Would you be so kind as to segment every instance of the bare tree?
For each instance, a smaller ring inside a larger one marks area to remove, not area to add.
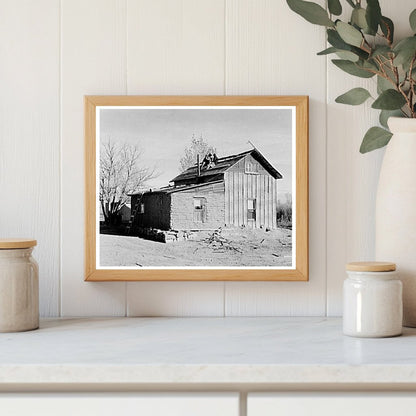
[[[201,162],[207,153],[216,153],[216,149],[208,144],[201,135],[198,139],[194,136],[196,135],[192,135],[190,146],[185,148],[184,152],[184,156],[180,160],[180,170],[181,172],[196,164],[197,158],[199,154]]]
[[[154,168],[144,167],[141,161],[142,157],[142,152],[138,146],[124,143],[113,142],[110,138],[107,141],[101,144],[100,155],[100,184],[99,199],[106,224],[115,224],[119,215],[120,210],[129,200],[129,194],[139,191],[145,187],[147,181],[157,176]]]

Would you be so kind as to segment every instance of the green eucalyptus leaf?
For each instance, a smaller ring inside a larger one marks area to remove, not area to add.
[[[360,57],[364,60],[368,60],[370,55],[369,54],[369,53],[362,49],[354,47],[352,47],[352,51],[353,51],[361,56]],[[360,54],[357,52],[355,51],[359,51],[360,53]]]
[[[364,50],[361,49],[354,46],[351,46],[350,49],[350,51],[354,52],[356,55],[360,56],[361,59],[365,61],[368,60],[369,56],[369,53]]]
[[[388,54],[393,52],[392,51],[390,47],[381,45],[382,46],[376,46],[376,47],[372,52],[371,57],[383,56],[387,58],[389,58]]]
[[[330,47],[316,54],[319,55],[326,55],[334,53],[336,53],[338,57],[342,59],[349,60],[353,62],[357,62],[359,60],[359,56],[358,56],[352,52],[344,50],[342,50],[332,47]]]
[[[387,145],[390,140],[392,136],[392,133],[380,127],[371,127],[366,133],[361,144],[360,149],[360,153],[364,154],[365,153],[381,148]]]
[[[327,32],[327,39],[329,44],[338,49],[350,50],[349,45],[344,42],[337,31],[333,29],[328,29]]]
[[[366,32],[368,31],[368,26],[366,18],[366,10],[363,8],[359,7],[354,9],[351,15],[351,23],[357,26]]]
[[[378,94],[381,94],[382,92],[392,88],[392,83],[385,78],[378,76],[377,77],[377,90]]]
[[[343,60],[347,60],[353,62],[358,62],[359,60],[359,56],[358,56],[354,53],[350,51],[341,50],[337,50],[336,55]]]
[[[390,43],[390,44],[393,43],[394,35],[394,24],[391,19],[387,18],[389,17],[382,16],[380,24],[380,27],[383,33],[386,37]]]
[[[382,16],[380,7],[379,2],[378,0],[367,0],[366,18],[369,30],[369,33],[374,35],[377,33],[378,27],[381,21]]]
[[[380,112],[379,119],[380,123],[383,127],[388,128],[388,126],[387,122],[390,117],[400,117],[402,116],[402,112],[399,110],[383,110]]]
[[[409,21],[411,28],[415,33],[416,31],[416,9],[412,11],[409,17]]]
[[[358,56],[363,59],[368,59],[368,53],[361,49],[354,46],[348,44],[342,39],[337,31],[333,29],[328,29],[327,32],[327,37],[328,43],[337,49],[350,51],[354,53]]]
[[[372,108],[384,110],[394,110],[399,109],[406,104],[406,100],[403,95],[399,92],[393,89],[388,89],[383,91],[375,101],[372,105]]]
[[[333,47],[330,47],[317,53],[317,55],[326,55],[337,52],[339,50]]]
[[[356,63],[346,60],[337,60],[335,59],[331,61],[338,67],[344,71],[354,76],[355,76],[363,78],[370,78],[374,76],[375,74],[363,69]]]
[[[307,1],[299,0],[286,0],[288,5],[293,11],[301,16],[310,23],[325,26],[333,27],[334,24],[329,18],[327,11],[319,5],[315,3]]]
[[[380,81],[380,86],[385,86],[383,90],[390,89],[394,88],[396,84],[396,75],[389,67],[385,66],[384,65],[384,70],[386,74],[394,83],[394,85],[389,81],[385,78],[384,81]],[[406,75],[403,71],[399,71],[399,79],[398,81],[399,83],[403,82]],[[379,93],[381,92],[380,90]]]
[[[416,53],[416,36],[412,36],[404,39],[399,42],[394,48],[395,55],[394,64],[398,66],[398,65],[402,65],[403,69],[406,71],[408,70],[411,62]]]
[[[351,25],[347,23],[340,21],[339,20],[336,24],[336,29],[342,40],[348,44],[358,47],[360,47],[363,41],[363,37],[360,31],[355,28]]]
[[[377,62],[375,61],[370,61],[364,60],[362,63],[362,67],[366,69],[369,69],[375,71],[379,71],[379,66]]]
[[[393,49],[393,51],[397,53],[403,50],[410,49],[408,48],[414,49],[414,47],[416,44],[416,36],[410,36],[408,37],[407,37],[398,42]]]
[[[384,71],[389,78],[389,79],[393,81],[394,85],[393,86],[392,82],[384,78],[378,78],[378,93],[380,93],[385,90],[394,88],[396,84],[396,75],[393,71],[393,70],[386,66],[384,66]],[[399,78],[398,83],[403,82],[405,74],[403,71],[399,71]]]
[[[362,88],[354,88],[339,96],[334,100],[338,103],[340,103],[350,105],[359,105],[363,103],[369,98],[372,96],[370,94],[366,89]]]
[[[330,13],[334,15],[339,16],[342,12],[342,8],[341,4],[339,0],[328,0],[328,8]]]

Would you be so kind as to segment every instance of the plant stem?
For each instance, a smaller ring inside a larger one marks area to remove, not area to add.
[[[410,85],[409,96],[409,105],[411,113],[411,117],[414,118],[416,117],[413,104],[413,100],[415,92],[414,87],[415,87],[414,82],[414,80],[412,74],[416,58],[416,53],[412,60],[409,69],[409,81]]]

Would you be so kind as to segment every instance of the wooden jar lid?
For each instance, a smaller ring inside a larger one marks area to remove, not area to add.
[[[17,239],[0,239],[0,249],[22,249],[29,248],[33,247],[37,245],[37,241],[32,239],[19,239],[15,238]]]
[[[346,265],[346,271],[367,272],[387,272],[396,270],[396,264],[389,262],[351,262]]]

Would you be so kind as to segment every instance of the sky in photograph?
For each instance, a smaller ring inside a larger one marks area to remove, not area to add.
[[[142,153],[140,162],[145,166],[151,168],[155,167],[159,175],[147,183],[148,188],[167,186],[171,180],[180,173],[180,160],[185,150],[190,144],[193,136],[198,137],[202,136],[207,143],[217,149],[217,157],[222,157],[243,152],[253,148],[248,142],[249,139],[269,162],[283,175],[283,179],[279,180],[279,193],[281,200],[283,195],[292,192],[292,110],[272,108],[252,109],[237,108],[217,109],[168,109],[159,107],[151,109],[133,108],[100,109],[100,137],[102,142],[111,139],[112,142],[127,143],[137,145]]]

